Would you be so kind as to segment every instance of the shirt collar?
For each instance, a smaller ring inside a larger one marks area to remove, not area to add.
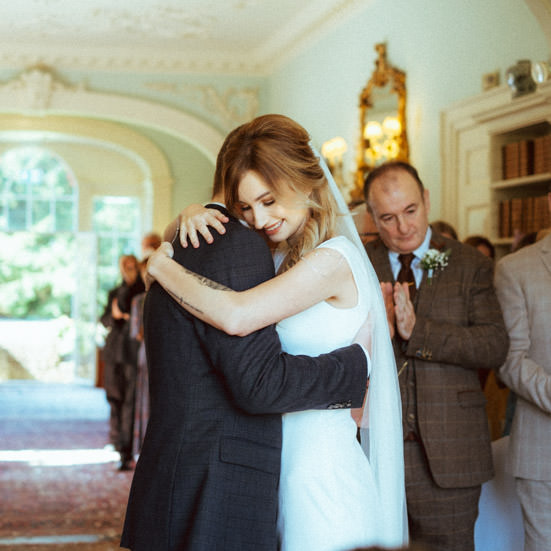
[[[427,231],[423,241],[419,247],[413,251],[415,258],[414,260],[416,264],[420,259],[422,259],[428,250],[429,249],[432,236],[432,230],[429,225]],[[398,262],[399,252],[389,251],[389,255],[392,260]]]

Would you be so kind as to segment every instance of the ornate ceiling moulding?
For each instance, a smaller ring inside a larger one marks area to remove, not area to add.
[[[223,128],[229,131],[235,127],[254,118],[258,114],[259,102],[259,92],[257,88],[245,88],[241,89],[231,88],[221,93],[211,86],[184,84],[169,82],[147,82],[144,87],[162,93],[186,97],[190,101],[198,103],[217,119]]]
[[[42,65],[37,65],[26,70],[13,79],[0,85],[0,92],[9,92],[13,94],[15,98],[14,102],[20,109],[42,111],[49,108],[53,94],[58,91],[78,92],[83,89],[83,85],[74,86],[68,85],[58,79],[50,68]]]
[[[236,57],[225,59],[220,56],[213,57],[185,54],[176,56],[173,51],[137,52],[131,53],[125,52],[118,53],[112,50],[99,49],[93,53],[79,53],[75,55],[60,51],[43,51],[39,54],[13,51],[0,53],[0,67],[8,68],[38,66],[36,65],[55,67],[59,70],[125,71],[141,73],[184,73],[207,74],[212,73],[234,75],[263,75],[267,74],[265,65],[249,56],[247,60]]]

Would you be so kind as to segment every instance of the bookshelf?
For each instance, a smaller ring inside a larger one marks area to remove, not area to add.
[[[491,165],[491,202],[490,209],[492,224],[492,237],[497,246],[504,247],[512,244],[514,236],[535,232],[550,225],[547,197],[548,186],[551,181],[551,124],[546,121],[538,123],[492,136],[490,142],[492,160]]]
[[[461,239],[474,234],[481,234],[490,238],[496,247],[498,257],[509,252],[516,232],[527,233],[550,225],[547,197],[548,188],[551,180],[551,81],[538,86],[536,92],[515,99],[505,85],[455,104],[443,111],[441,117],[442,172],[443,180],[441,217],[455,226]]]

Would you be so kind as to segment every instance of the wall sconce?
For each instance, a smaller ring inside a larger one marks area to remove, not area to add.
[[[346,200],[349,193],[346,182],[344,181],[343,168],[343,159],[344,155],[348,149],[347,143],[342,137],[338,136],[324,142],[321,148],[321,152],[337,184]]]
[[[388,116],[383,119],[382,125],[379,121],[368,121],[364,129],[363,135],[366,145],[366,149],[364,150],[365,162],[371,166],[375,166],[385,161],[396,159],[400,152],[400,147],[398,139],[401,134],[402,127],[400,122],[396,116]]]

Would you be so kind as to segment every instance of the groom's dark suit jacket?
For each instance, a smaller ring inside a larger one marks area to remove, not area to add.
[[[414,302],[417,323],[406,346],[395,338],[394,347],[402,397],[402,410],[404,418],[404,431],[408,433],[409,425],[414,422],[425,449],[430,471],[436,483],[443,488],[471,487],[479,485],[493,476],[493,467],[487,417],[485,409],[486,400],[481,388],[477,372],[479,368],[496,369],[504,362],[508,348],[508,338],[501,309],[493,285],[493,267],[491,262],[474,248],[444,237],[433,232],[431,247],[451,251],[447,265],[442,271],[436,271],[430,283],[425,272]],[[375,240],[365,246],[380,281],[394,282],[387,248],[381,240]],[[415,397],[408,401],[407,373],[415,379]]]
[[[314,408],[361,406],[366,385],[366,361],[361,347],[355,345],[317,359],[283,354],[274,326],[269,327],[243,338],[229,336],[196,319],[180,308],[157,283],[147,293],[145,308],[145,340],[150,374],[151,416],[132,484],[121,546],[137,551],[193,550],[198,551],[277,551],[276,523],[282,430],[280,412]],[[236,290],[244,290],[274,276],[272,257],[262,238],[231,217],[224,236],[215,235],[215,244],[185,249],[175,242],[175,260],[191,269]]]

